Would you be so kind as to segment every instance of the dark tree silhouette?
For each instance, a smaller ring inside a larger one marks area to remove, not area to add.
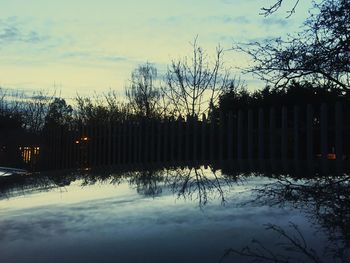
[[[255,42],[247,44],[247,46],[238,46],[237,49],[247,54],[253,59],[254,63],[251,67],[247,68],[245,72],[250,72],[255,74],[261,78],[276,86],[284,86],[294,79],[304,79],[319,83],[326,84],[340,88],[347,92],[350,90],[350,5],[348,0],[336,0],[334,1],[323,1],[320,5],[315,4],[315,8],[318,12],[310,16],[305,22],[303,31],[296,35],[290,36],[284,40],[280,38],[274,39],[269,39],[263,42]]]
[[[96,95],[92,97],[84,97],[79,95],[75,98],[76,102],[76,106],[74,110],[74,121],[80,124],[86,124],[107,123],[124,120],[131,117],[130,109],[124,103],[119,100],[116,93],[111,91],[102,96]]]
[[[69,125],[72,121],[72,114],[73,110],[71,106],[66,103],[65,99],[61,98],[55,98],[49,105],[48,113],[47,114],[45,118],[45,127],[53,127]]]
[[[330,86],[321,86],[313,84],[309,82],[297,82],[293,80],[290,84],[282,88],[272,87],[268,86],[260,90],[249,92],[246,88],[231,89],[220,97],[218,106],[215,110],[219,112],[227,113],[231,111],[236,112],[239,110],[245,110],[255,108],[271,108],[269,107],[279,108],[282,106],[286,106],[292,108],[296,105],[303,106],[310,104],[316,106],[320,106],[322,102],[331,105],[338,101],[343,102],[347,107],[350,106],[350,101],[348,96],[343,94],[342,89]]]

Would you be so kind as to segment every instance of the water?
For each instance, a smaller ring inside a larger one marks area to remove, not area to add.
[[[250,262],[253,258],[239,255],[233,252],[224,256],[229,249],[240,251],[248,245],[253,253],[261,255],[268,252],[261,250],[262,246],[282,259],[287,256],[296,256],[294,263],[304,259],[308,262],[315,262],[305,252],[315,250],[315,255],[320,257],[323,262],[343,262],[338,258],[334,259],[335,252],[331,249],[348,248],[349,234],[346,227],[349,214],[348,196],[342,186],[350,181],[345,177],[331,179],[337,182],[337,194],[343,202],[334,207],[334,198],[329,186],[320,203],[317,196],[321,190],[317,188],[326,185],[330,178],[303,179],[295,180],[287,176],[269,177],[259,174],[227,174],[219,170],[201,167],[194,168],[162,169],[153,171],[106,173],[91,172],[87,174],[82,173],[23,176],[2,178],[0,190],[0,262],[221,262]],[[305,251],[299,250],[297,254],[288,248],[297,248],[287,238],[301,243]],[[343,259],[348,260],[346,253]]]

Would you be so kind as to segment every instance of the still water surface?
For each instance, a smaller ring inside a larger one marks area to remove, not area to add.
[[[60,175],[41,175],[0,180],[0,262],[213,262],[249,262],[257,257],[242,257],[233,252],[224,257],[229,248],[239,251],[248,245],[256,256],[272,253],[280,258],[291,256],[296,257],[289,262],[300,262],[301,258],[308,262],[316,262],[304,252],[313,250],[322,262],[347,262],[349,238],[341,222],[332,222],[335,211],[330,213],[326,202],[318,204],[319,185],[326,184],[328,179],[296,180],[286,176],[269,176],[258,174],[229,175],[219,170],[200,167],[179,169],[100,174],[96,173]],[[307,249],[303,252],[288,241],[288,237],[301,242]],[[342,257],[334,258],[334,249],[346,248]],[[346,225],[349,214],[340,214]],[[348,184],[349,180],[345,177],[339,180]],[[322,216],[329,217],[328,225]],[[337,200],[331,199],[329,205]],[[314,196],[312,190],[317,192]]]

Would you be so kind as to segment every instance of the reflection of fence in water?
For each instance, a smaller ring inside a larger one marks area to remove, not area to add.
[[[313,166],[317,159],[326,165],[327,160],[331,159],[340,167],[343,160],[349,159],[348,142],[349,127],[345,126],[343,121],[344,113],[341,103],[329,106],[323,103],[318,111],[310,105],[303,107],[249,110],[221,115],[219,119],[208,121],[205,117],[201,120],[190,118],[185,121],[181,119],[160,121],[156,120],[126,121],[115,123],[69,127],[69,129],[59,128],[48,131],[46,152],[47,164],[47,169],[83,168],[128,164],[193,161],[216,160],[260,160],[279,161],[287,163],[291,161],[306,161]]]

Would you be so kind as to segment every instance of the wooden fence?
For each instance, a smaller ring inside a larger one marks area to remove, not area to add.
[[[312,105],[263,109],[250,109],[245,111],[231,112],[209,121],[204,115],[201,120],[191,118],[175,120],[152,120],[126,121],[114,123],[76,126],[67,128],[60,127],[48,131],[42,153],[42,169],[87,169],[97,167],[159,163],[179,163],[189,161],[203,162],[217,160],[233,160],[240,161],[247,160],[270,161],[273,166],[274,161],[287,165],[292,161],[297,161],[307,162],[311,167],[315,163],[336,163],[338,167],[342,167],[343,161],[349,159],[350,138],[349,125],[345,121],[348,117],[348,109],[344,109],[341,103],[334,105],[322,104],[319,108]]]

